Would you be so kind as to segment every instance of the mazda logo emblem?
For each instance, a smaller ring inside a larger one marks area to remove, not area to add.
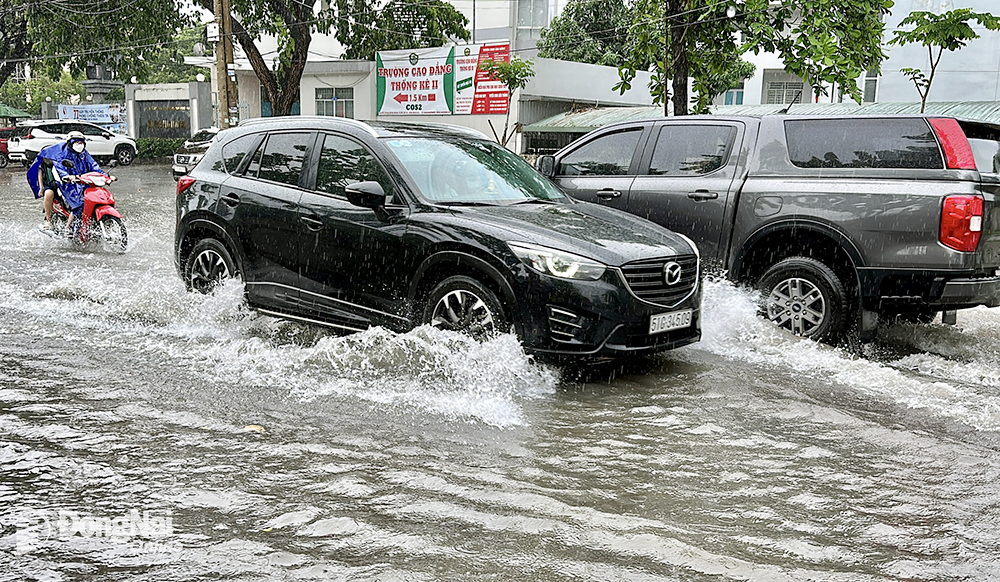
[[[681,281],[682,269],[681,265],[675,262],[669,262],[664,265],[663,271],[664,281],[666,285],[670,286],[678,284]]]

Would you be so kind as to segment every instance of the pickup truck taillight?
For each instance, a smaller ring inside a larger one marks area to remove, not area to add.
[[[956,195],[945,198],[941,216],[939,241],[947,247],[964,252],[972,252],[976,250],[981,235],[983,218],[983,200],[980,196]]]
[[[977,168],[972,150],[964,131],[955,119],[945,118],[931,118],[930,122],[937,135],[946,159],[947,169],[957,169],[976,170]]]

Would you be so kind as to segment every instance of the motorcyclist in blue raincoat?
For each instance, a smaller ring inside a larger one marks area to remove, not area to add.
[[[42,198],[45,211],[45,222],[42,227],[42,231],[52,231],[51,219],[54,198],[58,191],[72,215],[66,227],[71,227],[74,218],[82,214],[85,186],[75,181],[76,176],[89,172],[104,172],[86,149],[86,138],[80,131],[70,131],[65,142],[51,145],[41,150],[28,170],[27,178],[36,198]],[[72,167],[67,167],[63,160],[72,161]]]

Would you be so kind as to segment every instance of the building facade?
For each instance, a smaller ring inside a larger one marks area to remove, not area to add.
[[[926,11],[940,14],[954,9],[969,8],[976,12],[999,13],[1000,7],[998,0],[897,0],[885,21],[884,48],[888,56],[879,70],[870,70],[856,81],[863,94],[863,103],[886,102],[911,102],[921,100],[913,84],[901,71],[905,68],[916,68],[929,73],[929,56],[926,47],[915,44],[899,47],[886,44],[903,19],[914,11]],[[1000,33],[973,26],[981,38],[970,42],[966,48],[953,52],[945,51],[935,75],[928,101],[1000,101]],[[821,103],[832,103],[850,99],[835,87],[824,86],[826,94],[816,99],[812,88],[803,80],[785,72],[780,59],[776,54],[751,55],[744,57],[757,66],[755,75],[736,88],[715,99],[715,105],[751,105],[784,104],[814,100]]]

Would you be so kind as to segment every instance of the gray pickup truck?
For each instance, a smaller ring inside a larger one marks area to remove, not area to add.
[[[1000,126],[935,116],[810,116],[776,115],[760,117],[690,116],[620,123],[594,130],[554,155],[539,158],[537,168],[573,197],[625,210],[689,236],[698,244],[705,266],[762,292],[762,313],[794,334],[834,342],[852,333],[863,342],[874,339],[879,320],[931,321],[939,311],[946,323],[955,323],[957,309],[1000,304]]]

